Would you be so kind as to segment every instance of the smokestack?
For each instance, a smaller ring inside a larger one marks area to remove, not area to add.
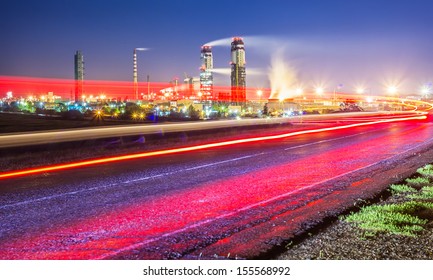
[[[239,37],[233,37],[231,45],[231,86],[232,88],[231,101],[239,105],[246,102],[246,78],[245,63],[246,65],[245,56],[245,51],[243,39]]]
[[[135,99],[138,100],[138,82],[137,65],[137,55],[136,50],[138,49],[134,49],[133,52],[133,83],[134,89]]]
[[[135,99],[138,100],[138,79],[137,62],[137,51],[145,51],[149,49],[147,48],[134,48],[133,53],[133,81],[134,89]]]
[[[75,91],[74,102],[78,102],[83,93],[84,70],[84,60],[83,55],[81,51],[76,51],[75,55],[74,56],[74,64],[75,84]]]

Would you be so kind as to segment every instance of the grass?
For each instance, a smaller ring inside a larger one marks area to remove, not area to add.
[[[429,178],[433,178],[433,165],[431,164],[429,164],[425,166],[418,169],[417,170],[418,173],[425,177]]]
[[[409,178],[405,180],[408,185],[416,187],[421,187],[429,184],[430,182],[428,178],[424,177],[418,177],[414,178]]]
[[[433,209],[433,203],[414,201],[410,201],[400,204],[374,205],[363,207],[359,212],[350,214],[344,220],[351,223],[355,223],[358,227],[364,230],[369,234],[374,235],[380,232],[409,236],[416,236],[416,233],[423,230],[423,225],[427,224],[428,220],[422,219],[416,216],[416,212],[426,209]]]
[[[419,193],[418,193],[411,194],[407,197],[411,199],[422,200],[429,200],[433,199],[433,186],[425,186],[427,187],[423,187]]]
[[[404,184],[394,184],[390,185],[391,194],[396,195],[411,193],[414,193],[418,191],[416,189]]]
[[[422,176],[405,179],[406,184],[393,184],[389,187],[392,195],[402,197],[409,201],[391,204],[379,205],[374,205],[363,207],[359,212],[350,214],[342,219],[352,224],[363,230],[363,236],[374,236],[380,232],[414,237],[418,233],[423,230],[423,226],[427,224],[430,220],[422,219],[416,215],[426,210],[433,210],[433,187],[430,183],[430,179],[433,179],[433,163],[417,169],[417,173]]]

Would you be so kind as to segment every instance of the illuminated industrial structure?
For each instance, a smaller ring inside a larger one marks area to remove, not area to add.
[[[133,51],[133,83],[135,99],[137,100],[139,99],[138,90],[138,80],[137,61],[137,51],[143,51],[148,50],[145,48],[135,48]]]
[[[200,78],[198,77],[194,77],[188,76],[185,72],[184,87],[184,97],[187,99],[194,99],[199,98],[194,94],[200,92]]]
[[[246,78],[245,63],[246,65],[245,58],[245,51],[243,39],[239,37],[233,37],[231,45],[231,101],[239,105],[246,102]]]
[[[75,89],[74,102],[78,102],[83,93],[84,72],[84,60],[83,55],[81,51],[76,51],[76,52],[74,56],[74,67],[75,85]]]
[[[201,49],[201,56],[200,79],[200,87],[201,99],[206,100],[210,100],[214,99],[213,92],[213,76],[212,72],[213,66],[213,59],[211,46],[204,45]]]

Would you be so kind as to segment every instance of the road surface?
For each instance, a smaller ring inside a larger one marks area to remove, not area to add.
[[[311,121],[333,121],[337,119],[354,118],[371,117],[395,115],[416,115],[415,113],[401,112],[361,112],[343,113],[326,115],[310,115],[279,118],[261,118],[230,120],[206,121],[185,122],[161,124],[123,125],[109,126],[103,127],[68,129],[19,133],[9,133],[0,135],[0,148],[5,148],[34,145],[47,144],[75,141],[104,138],[118,137],[134,135],[144,135],[177,132],[200,131],[198,130],[229,128],[287,123]]]
[[[414,155],[432,143],[433,125],[426,122],[411,121],[376,125],[297,136],[271,141],[264,141],[98,165],[81,168],[0,180],[0,259],[104,259],[229,258],[251,258],[257,256],[283,240],[285,236],[293,236],[321,212],[316,209],[320,203],[326,203],[323,213],[351,201],[326,201],[327,197],[349,191],[353,201],[358,182],[368,181],[390,162],[397,161],[402,154]]]

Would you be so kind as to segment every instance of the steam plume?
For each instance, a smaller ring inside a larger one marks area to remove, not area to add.
[[[271,89],[271,99],[279,99],[281,100],[292,97],[295,94],[294,88],[297,81],[297,73],[295,69],[284,61],[283,50],[281,49],[273,54],[271,60],[271,64],[268,75],[270,81]]]

